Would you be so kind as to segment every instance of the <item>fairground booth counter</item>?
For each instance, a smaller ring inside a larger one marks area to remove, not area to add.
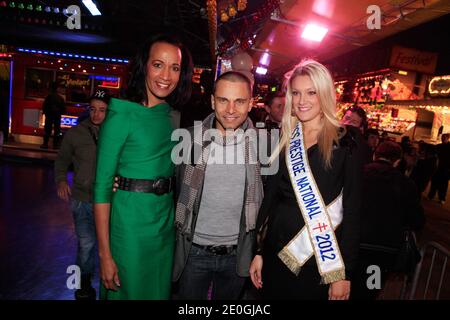
[[[356,80],[342,80],[336,82],[337,97],[339,102],[338,107],[338,117],[342,118],[346,110],[355,105],[361,107],[366,111],[368,124],[368,128],[376,129],[382,132],[386,132],[390,137],[398,138],[414,129],[417,116],[416,110],[395,107],[391,104],[404,100],[411,100],[411,97],[416,96],[412,92],[413,85],[407,82],[408,71],[396,70],[389,68],[356,76]]]
[[[10,102],[11,115],[10,128],[10,134],[16,142],[40,144],[44,133],[44,127],[45,117],[42,112],[42,106],[45,98],[49,93],[50,83],[55,82],[59,85],[58,92],[64,99],[66,104],[66,113],[62,116],[61,125],[63,131],[77,124],[78,117],[87,111],[88,102],[89,98],[98,87],[106,90],[113,96],[119,96],[120,91],[127,79],[129,61],[125,59],[77,54],[75,53],[50,51],[26,48],[14,48],[11,57],[11,67],[12,73],[11,82],[12,98]]]
[[[339,117],[343,116],[344,112],[351,106],[358,105],[366,111],[369,128],[377,129],[381,133],[386,132],[390,137],[400,140],[402,136],[406,135],[415,140],[423,140],[433,143],[437,142],[439,133],[450,132],[450,108],[450,76],[434,76],[437,57],[435,53],[419,51],[413,49],[398,47],[394,47],[392,51],[390,67],[380,70],[338,80],[335,84],[339,103]]]
[[[399,113],[408,114],[412,116],[416,116],[414,129],[411,136],[416,140],[425,140],[434,143],[440,143],[440,137],[442,133],[450,133],[450,75],[432,77],[428,83],[427,88],[427,93],[424,99],[416,100],[394,101],[389,102],[388,106],[394,110],[398,110]]]

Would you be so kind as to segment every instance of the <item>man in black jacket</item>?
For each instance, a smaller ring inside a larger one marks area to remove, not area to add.
[[[360,299],[374,299],[379,292],[379,288],[368,289],[367,281],[371,274],[366,272],[369,265],[379,266],[381,273],[381,285],[384,283],[395,262],[396,254],[402,243],[404,235],[404,230],[409,229],[416,231],[421,229],[425,221],[423,210],[417,189],[413,181],[395,168],[402,156],[402,151],[399,144],[388,141],[378,145],[374,155],[374,162],[366,165],[363,172],[363,201],[361,213],[361,242],[359,258],[359,279],[353,289],[353,298]]]
[[[59,148],[60,134],[61,130],[60,128],[61,116],[65,111],[65,103],[63,98],[58,92],[58,86],[56,82],[52,82],[50,86],[50,94],[46,98],[43,104],[43,112],[45,116],[45,128],[44,126],[45,133],[44,138],[44,142],[41,148],[48,149],[48,144],[52,131],[52,127],[54,133],[53,144],[53,148],[55,149]]]
[[[435,197],[436,191],[438,192],[439,200],[441,204],[445,203],[448,186],[448,182],[450,178],[450,149],[449,134],[443,134],[441,137],[442,143],[436,146],[436,150],[438,158],[438,162],[437,169],[432,179],[430,190],[428,196],[429,200],[431,200]]]

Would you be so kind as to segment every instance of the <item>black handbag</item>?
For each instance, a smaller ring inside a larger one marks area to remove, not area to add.
[[[421,255],[416,243],[414,232],[410,230],[405,230],[403,236],[403,240],[396,257],[395,262],[393,266],[392,271],[410,274],[414,272],[417,264],[421,259]]]

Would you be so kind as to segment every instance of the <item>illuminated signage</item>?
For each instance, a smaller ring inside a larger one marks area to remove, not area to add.
[[[108,88],[117,89],[121,86],[119,86],[119,81],[102,81],[98,86],[104,88]]]
[[[63,115],[61,117],[61,127],[64,128],[70,128],[77,125],[78,123],[78,117],[75,116]]]
[[[63,53],[50,51],[42,50],[38,50],[23,48],[16,49],[20,52],[31,53],[47,55],[56,56],[60,56],[73,58],[89,60],[97,60],[111,62],[115,62],[127,64],[129,63],[129,60],[125,59],[113,58],[102,57],[90,56],[81,55],[73,53]]]
[[[433,77],[431,81],[429,82],[428,89],[430,95],[441,95],[446,96],[450,95],[450,75],[446,75],[448,76],[441,76]]]
[[[119,77],[103,76],[91,76],[91,77],[99,82],[97,86],[100,87],[104,88],[119,89],[120,87],[120,79]]]
[[[90,79],[83,75],[72,74],[68,73],[58,73],[57,78],[58,82],[63,86],[66,87],[70,86],[71,87],[85,87],[90,86]]]
[[[410,70],[424,73],[433,74],[435,70],[437,62],[438,57],[437,53],[421,51],[413,49],[396,46],[394,46],[391,54],[390,65],[394,67],[398,68],[402,70]]]

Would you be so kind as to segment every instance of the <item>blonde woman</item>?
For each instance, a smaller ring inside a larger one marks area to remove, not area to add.
[[[262,297],[266,299],[319,299],[342,300],[349,299],[352,271],[355,265],[359,241],[359,215],[361,195],[361,161],[357,141],[352,133],[341,128],[336,117],[336,107],[335,90],[330,73],[323,65],[313,60],[304,60],[286,75],[287,89],[285,110],[282,121],[282,138],[272,158],[280,160],[280,168],[277,174],[269,178],[262,206],[259,213],[257,225],[258,235],[258,249],[250,268],[251,279],[256,288],[261,289]]]

